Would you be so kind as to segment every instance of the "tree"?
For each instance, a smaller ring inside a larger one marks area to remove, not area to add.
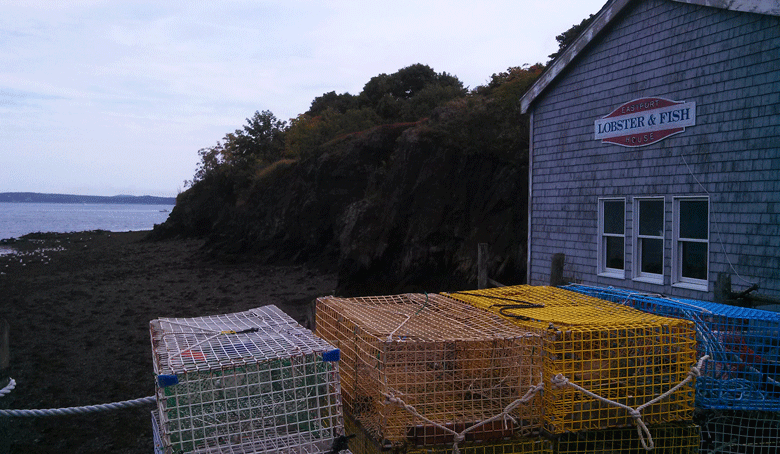
[[[334,90],[317,97],[312,101],[310,109],[305,114],[313,117],[321,114],[326,110],[331,109],[342,114],[353,108],[357,107],[357,98],[349,93],[337,94]]]
[[[185,180],[184,185],[186,187],[190,187],[216,173],[224,161],[223,148],[219,142],[215,146],[199,149],[198,154],[201,160],[199,162],[192,180]]]
[[[387,122],[400,121],[415,121],[430,114],[431,110],[436,106],[441,105],[454,98],[465,96],[466,92],[462,83],[455,77],[446,73],[437,73],[428,66],[419,63],[403,68],[391,75],[381,74],[372,78],[365,85],[359,97],[360,106],[371,108]]]
[[[247,124],[240,130],[236,130],[234,134],[226,136],[226,141],[230,146],[231,161],[238,165],[243,161],[258,161],[267,165],[281,158],[284,147],[284,134],[286,123],[277,119],[272,112],[266,110],[262,112],[256,111],[253,117],[246,120]]]
[[[552,61],[563,53],[579,36],[590,24],[595,17],[592,13],[588,18],[584,19],[580,24],[575,24],[568,30],[557,36],[556,39],[559,43],[559,47],[558,51],[548,56],[551,60],[547,62],[548,66]]]

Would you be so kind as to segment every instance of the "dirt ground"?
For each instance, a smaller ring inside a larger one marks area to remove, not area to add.
[[[37,234],[0,247],[14,247],[16,254],[0,255],[0,317],[10,324],[10,367],[0,373],[0,382],[9,376],[18,383],[13,391],[0,399],[0,408],[13,409],[57,408],[89,405],[135,399],[154,395],[154,380],[148,322],[158,317],[189,317],[237,312],[273,303],[300,322],[305,323],[310,305],[317,296],[332,294],[337,284],[335,274],[302,266],[271,266],[248,263],[228,264],[207,260],[201,252],[202,242],[197,240],[144,241],[147,232],[116,233],[97,231],[66,234]],[[0,417],[0,452],[21,453],[81,453],[148,454],[153,452],[150,405],[84,415],[52,416],[36,418]]]

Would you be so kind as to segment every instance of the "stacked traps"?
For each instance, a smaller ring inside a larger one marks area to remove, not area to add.
[[[652,313],[689,320],[696,325],[699,354],[706,355],[696,386],[697,421],[702,427],[702,452],[732,453],[745,452],[768,453],[780,452],[780,363],[780,313],[732,306],[689,299],[672,298],[620,289],[571,285],[564,288]]]
[[[402,449],[390,449],[371,437],[356,421],[345,415],[345,432],[350,434],[349,447],[352,454],[454,454],[451,446],[433,446],[423,447],[407,446]],[[532,438],[517,438],[478,443],[465,443],[457,447],[460,454],[554,454],[552,441],[537,437]]]
[[[696,388],[696,406],[703,409],[780,411],[780,313],[687,299],[676,299],[612,288],[577,286],[567,286],[571,290],[621,304],[655,314],[689,320],[695,323],[698,341],[699,354],[710,357],[704,362]]]
[[[590,453],[609,454],[613,453],[628,454],[645,454],[649,453],[658,454],[700,454],[700,427],[694,424],[665,424],[652,427],[653,450],[647,450],[634,428],[613,428],[602,430],[583,432],[568,432],[557,437],[554,444],[554,453],[559,454],[579,454]]]
[[[349,298],[323,297],[316,300],[316,333],[342,351],[341,369],[342,393],[346,417],[351,417],[369,437],[385,449],[409,449],[416,446],[429,448],[450,445],[483,444],[498,440],[525,436],[540,430],[541,337],[532,330],[522,329],[494,315],[440,295],[407,294],[401,295]]]
[[[748,453],[763,454],[774,454],[780,452],[780,413],[776,412],[742,411],[706,411],[699,423],[701,427],[701,453],[740,454]]]
[[[695,363],[695,335],[693,322],[647,314],[637,310],[573,292],[551,287],[514,286],[448,294],[473,306],[501,314],[518,325],[530,329],[543,329],[547,332],[542,347],[544,378],[544,429],[553,437],[569,432],[596,431],[609,428],[638,426],[633,435],[642,446],[653,447],[653,442],[647,426],[679,422],[690,425],[693,418],[694,392],[691,371]]]
[[[266,306],[240,313],[194,318],[162,318],[151,321],[150,326],[156,382],[157,409],[152,415],[155,432],[155,451],[167,454],[175,453],[248,452],[322,453],[330,451],[338,436],[343,435],[338,366],[338,350],[299,325],[275,306]]]
[[[695,323],[699,345],[700,354],[709,356],[702,369],[702,377],[698,379],[696,402],[698,407],[705,409],[724,409],[780,411],[780,313],[738,307],[687,299],[673,299],[657,295],[632,292],[620,289],[579,286],[568,286],[571,290],[622,304],[656,314],[690,320]]]

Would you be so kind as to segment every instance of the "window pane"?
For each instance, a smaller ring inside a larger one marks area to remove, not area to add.
[[[707,280],[707,243],[682,242],[682,276],[687,278]]]
[[[640,241],[641,257],[640,271],[644,273],[663,274],[663,265],[662,261],[663,255],[663,240],[648,239],[644,238],[639,240]]]
[[[681,200],[679,203],[680,218],[679,225],[679,238],[704,239],[708,239],[708,205],[707,201],[691,201]]]
[[[624,239],[620,237],[606,237],[606,267],[608,268],[624,270]]]
[[[624,201],[604,201],[603,205],[604,217],[603,221],[604,233],[619,234],[624,234],[624,213],[625,215]]]
[[[664,200],[647,200],[643,201],[639,200],[639,206],[640,210],[639,215],[639,235],[658,236],[663,236],[664,226],[663,227],[664,204]]]

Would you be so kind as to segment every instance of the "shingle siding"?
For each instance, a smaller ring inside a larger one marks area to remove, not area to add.
[[[553,253],[566,253],[564,276],[590,285],[612,285],[691,298],[713,299],[714,282],[720,272],[730,274],[735,292],[757,281],[761,293],[780,298],[780,67],[780,17],[740,12],[662,0],[634,1],[571,63],[533,104],[532,182],[529,283],[548,284]],[[627,148],[594,140],[594,122],[625,102],[651,96],[696,103],[696,125],[650,146]],[[710,204],[709,288],[707,292],[671,287],[673,199],[684,196],[708,196]],[[634,197],[663,196],[665,201],[664,285],[653,284],[632,280]],[[616,279],[597,276],[598,199],[604,197],[626,197],[626,279]]]

